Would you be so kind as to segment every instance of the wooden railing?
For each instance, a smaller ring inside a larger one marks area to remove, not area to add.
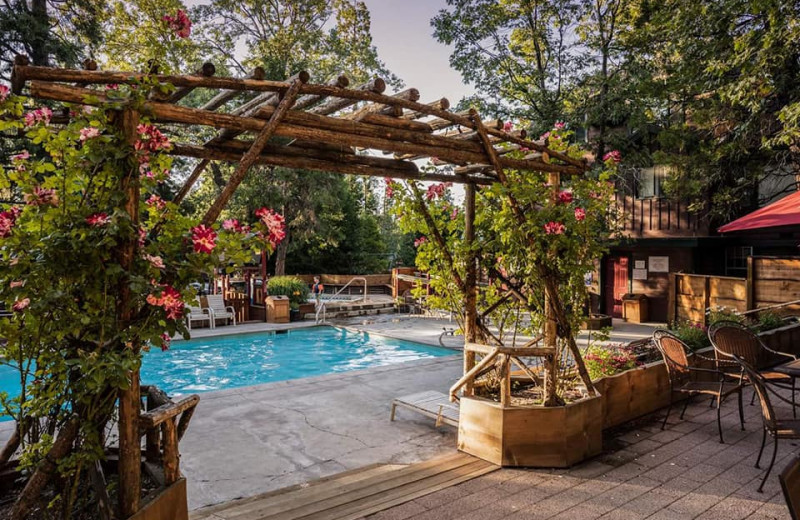
[[[626,235],[637,237],[653,237],[703,236],[708,234],[709,229],[703,218],[695,213],[689,211],[687,202],[662,198],[649,198],[639,199],[629,195],[618,193],[615,196],[615,203],[620,219],[621,231]]]

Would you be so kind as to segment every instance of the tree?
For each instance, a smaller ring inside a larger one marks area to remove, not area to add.
[[[9,79],[11,65],[16,55],[24,55],[30,58],[32,64],[45,66],[50,65],[63,65],[74,66],[90,53],[102,37],[100,18],[105,4],[98,0],[67,0],[63,1],[47,0],[8,0],[0,10],[0,78]]]

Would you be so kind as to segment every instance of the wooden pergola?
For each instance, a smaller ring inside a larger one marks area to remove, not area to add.
[[[453,113],[446,97],[420,103],[420,94],[414,87],[389,95],[384,93],[387,84],[378,77],[350,89],[347,76],[340,76],[326,84],[309,83],[309,74],[302,72],[285,81],[266,80],[259,68],[246,78],[214,77],[214,65],[206,64],[193,75],[169,75],[100,71],[89,61],[82,70],[29,66],[26,59],[18,57],[12,75],[12,90],[19,95],[26,91],[33,98],[80,105],[103,105],[107,99],[107,84],[136,84],[148,77],[176,88],[168,95],[153,92],[139,110],[124,108],[117,120],[132,145],[140,114],[157,123],[173,143],[170,154],[200,159],[174,201],[180,203],[212,160],[238,163],[223,190],[204,215],[203,224],[213,224],[254,164],[408,180],[462,183],[465,187],[466,242],[475,240],[474,222],[476,185],[508,184],[505,169],[548,173],[555,191],[562,175],[579,175],[587,171],[586,163],[547,148],[543,143],[527,139],[524,130],[505,132],[501,121],[484,122],[474,109]],[[140,453],[139,376],[131,373],[131,388],[120,397],[120,512],[128,517],[139,509]],[[504,360],[503,397],[509,392],[508,365],[520,355],[552,355],[556,350],[556,317],[546,304],[545,347],[526,346],[527,351],[500,345],[466,348],[463,385],[465,394],[472,392],[471,380],[497,356]],[[453,268],[454,279],[465,295],[465,338],[467,345],[475,345],[481,325],[477,311],[477,260],[469,257],[464,280]],[[215,128],[216,136],[204,142],[187,142],[176,136],[186,135],[180,128],[201,126]],[[131,172],[125,185],[130,196],[125,208],[135,223],[138,218],[137,172]],[[211,90],[215,95],[199,109],[180,104],[195,89]],[[130,266],[138,245],[134,241],[118,246],[121,266]],[[435,172],[421,171],[414,161],[434,157],[436,164],[451,164],[453,168]],[[427,213],[419,190],[412,184],[431,231],[431,238],[444,248],[444,241]],[[526,218],[511,196],[508,201],[519,220]],[[512,150],[526,153],[521,159],[510,156]],[[53,118],[68,118],[69,110]],[[486,356],[476,366],[476,354]],[[552,294],[553,287],[547,286],[545,294]],[[131,316],[119,315],[123,323]],[[445,251],[453,266],[452,255]]]

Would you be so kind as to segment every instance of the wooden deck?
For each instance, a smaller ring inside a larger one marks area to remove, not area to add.
[[[300,519],[333,520],[357,519],[494,471],[499,467],[466,454],[458,453],[412,465],[374,465],[252,497],[200,509],[190,515],[191,520],[289,520]]]

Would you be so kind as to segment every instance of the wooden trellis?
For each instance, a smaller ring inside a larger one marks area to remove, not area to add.
[[[176,87],[168,96],[153,92],[141,107],[122,109],[119,124],[130,138],[141,114],[159,124],[173,144],[170,154],[200,159],[175,199],[182,200],[211,161],[236,162],[237,166],[224,189],[205,214],[203,223],[213,223],[254,164],[409,180],[465,183],[466,242],[473,242],[476,186],[507,182],[506,169],[549,173],[555,190],[561,175],[577,175],[586,172],[586,163],[546,148],[542,143],[527,139],[524,131],[505,132],[501,121],[483,122],[476,111],[453,112],[446,97],[420,103],[420,93],[413,87],[391,95],[384,94],[386,83],[378,77],[350,89],[347,76],[340,76],[326,84],[313,84],[304,71],[285,81],[265,80],[259,68],[246,78],[214,77],[214,66],[207,64],[191,75],[166,75],[100,71],[90,62],[81,70],[29,66],[25,58],[17,58],[12,75],[12,90],[19,95],[26,91],[33,98],[80,105],[103,105],[107,99],[105,85],[138,83],[149,77]],[[475,375],[499,355],[504,372],[523,355],[548,355],[554,364],[557,312],[548,304],[544,347],[505,348],[498,340],[491,346],[475,346],[479,330],[487,331],[477,314],[477,262],[475,257],[468,259],[465,279],[452,270],[466,298],[464,388],[469,395]],[[129,517],[139,509],[140,468],[140,429],[144,420],[140,415],[139,374],[132,373],[130,390],[120,395],[120,511]],[[208,126],[216,130],[216,136],[204,142],[187,141],[180,130],[184,127]],[[213,98],[198,109],[181,103],[196,88],[214,91]],[[422,172],[413,161],[426,158],[455,166],[445,172]],[[138,192],[132,171],[125,210],[135,219],[138,212]],[[137,243],[120,244],[119,258],[123,266],[136,252]],[[514,199],[509,200],[517,218],[525,219]],[[55,115],[53,122],[68,120],[69,110]],[[529,150],[522,159],[509,156],[510,151]],[[429,221],[434,239],[445,244]],[[545,288],[550,302],[553,286]],[[476,354],[486,356],[477,364]],[[503,395],[510,391],[506,382]]]

